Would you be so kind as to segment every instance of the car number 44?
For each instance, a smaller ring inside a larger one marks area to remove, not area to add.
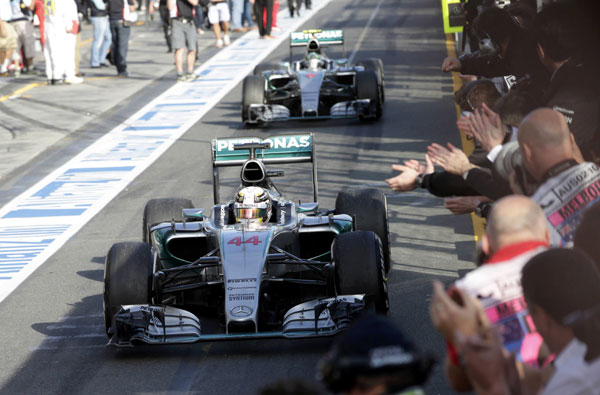
[[[243,244],[252,244],[256,246],[257,245],[263,241],[259,240],[258,236],[254,236],[246,240],[242,240],[241,237],[236,237],[232,239],[228,242],[228,244],[238,246],[238,247],[242,245]]]

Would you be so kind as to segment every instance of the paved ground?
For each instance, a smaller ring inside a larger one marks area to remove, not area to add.
[[[156,92],[157,86],[164,89],[175,83],[174,58],[172,53],[167,53],[159,21],[147,21],[132,28],[128,57],[129,79],[117,78],[115,67],[96,69],[89,68],[92,26],[84,22],[81,37],[81,50],[80,71],[85,74],[85,82],[79,85],[47,85],[45,74],[35,75],[22,75],[17,78],[8,77],[0,78],[0,154],[2,158],[0,162],[0,204],[5,203],[21,191],[26,183],[20,181],[22,176],[34,177],[29,167],[35,157],[44,170],[55,164],[48,161],[55,158],[59,161],[67,158],[63,149],[74,141],[80,141],[84,144],[93,141],[116,125],[121,123],[137,108],[147,101],[149,90]],[[199,64],[212,56],[219,50],[214,47],[214,36],[211,31],[199,36]],[[36,67],[44,71],[44,55],[38,51],[35,60]],[[233,33],[232,37],[239,37],[241,33]]]
[[[74,393],[190,393],[222,394],[251,393],[272,380],[296,377],[315,382],[315,364],[327,348],[328,341],[254,341],[206,343],[190,346],[153,348],[147,347],[117,351],[105,348],[102,313],[103,265],[106,252],[113,242],[141,239],[142,208],[148,199],[175,195],[192,199],[198,207],[210,207],[212,196],[210,173],[209,140],[216,136],[272,135],[312,130],[316,135],[322,207],[332,207],[339,188],[351,184],[379,185],[388,193],[393,265],[389,278],[392,317],[421,348],[434,351],[442,359],[443,342],[430,325],[427,310],[433,278],[449,282],[471,267],[474,247],[470,218],[450,215],[438,200],[420,191],[395,195],[381,183],[392,174],[390,165],[406,158],[420,157],[431,141],[449,141],[458,144],[450,78],[438,70],[445,53],[440,6],[438,0],[383,0],[370,30],[363,30],[379,0],[334,0],[305,27],[344,28],[350,52],[363,35],[356,58],[381,57],[385,65],[387,99],[382,120],[368,125],[353,121],[294,123],[250,130],[241,127],[239,116],[241,86],[236,87],[211,111],[16,290],[0,306],[0,345],[4,357],[0,359],[0,392],[8,394],[29,393],[51,394]],[[3,125],[27,116],[44,124],[30,127],[24,134],[38,133],[38,139],[47,130],[59,137],[44,154],[5,173],[0,182],[0,205],[83,148],[174,82],[170,55],[165,54],[160,33],[150,25],[135,30],[130,57],[132,78],[123,81],[108,77],[73,87],[36,87],[17,99],[1,101]],[[299,197],[309,189],[308,179],[296,168],[277,184],[291,197]],[[427,385],[427,394],[451,394],[438,365]],[[280,61],[287,58],[287,43],[282,44],[266,61]],[[2,94],[11,93],[17,85],[2,87]],[[36,105],[33,116],[24,109]],[[208,57],[214,50],[202,52]]]

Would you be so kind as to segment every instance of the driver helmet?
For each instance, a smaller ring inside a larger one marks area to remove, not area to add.
[[[251,186],[243,188],[236,194],[234,204],[234,210],[236,222],[249,221],[247,222],[259,223],[268,222],[271,216],[272,206],[268,192],[264,188]]]
[[[309,52],[305,58],[308,64],[308,68],[313,70],[318,69],[321,62],[321,55],[315,52]]]

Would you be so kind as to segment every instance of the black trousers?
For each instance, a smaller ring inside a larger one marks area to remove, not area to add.
[[[260,36],[267,36],[271,34],[272,18],[273,14],[273,10],[274,0],[255,0],[254,7],[254,11],[256,18]],[[266,26],[264,26],[263,21],[263,15],[266,8],[266,22]]]
[[[122,73],[127,71],[127,65],[126,60],[128,49],[128,43],[130,35],[130,27],[125,27],[122,20],[109,20],[110,28],[112,36],[112,44],[111,53],[118,73]]]
[[[163,31],[164,35],[169,51],[172,51],[171,36],[170,14],[166,5],[159,5],[159,12],[162,24]]]

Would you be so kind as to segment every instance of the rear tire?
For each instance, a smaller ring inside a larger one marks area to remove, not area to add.
[[[336,214],[347,214],[353,217],[355,221],[354,225],[356,230],[364,230],[374,232],[379,238],[382,244],[384,261],[385,273],[388,273],[391,265],[390,259],[390,239],[389,226],[387,212],[387,200],[385,195],[381,190],[374,188],[349,188],[338,193],[335,206]]]
[[[375,120],[379,120],[382,115],[382,102],[379,84],[377,75],[375,71],[362,71],[356,73],[356,83],[357,99],[370,99],[372,103],[375,103]],[[361,119],[368,120],[372,118],[361,117]]]
[[[332,254],[335,270],[335,277],[336,289],[339,295],[366,294],[367,310],[373,310],[377,313],[387,315],[389,311],[389,305],[386,280],[384,273],[384,264],[380,241],[375,233],[366,231],[358,231],[349,233],[344,233],[337,236],[332,246]]]
[[[159,199],[153,199],[147,202],[144,210],[143,219],[143,242],[150,243],[150,230],[153,225],[164,222],[169,222],[173,220],[177,222],[183,222],[183,217],[182,210],[185,208],[195,208],[190,199],[176,198],[161,198]]]
[[[365,70],[375,71],[377,75],[380,91],[382,104],[385,102],[384,81],[384,72],[383,63],[381,59],[377,58],[370,58],[359,61],[357,64],[363,66]]]
[[[151,304],[152,277],[154,262],[154,254],[151,246],[145,243],[137,242],[124,242],[115,244],[110,248],[105,261],[103,307],[106,332],[110,339],[113,332],[112,325],[112,320],[122,305],[141,304]]]
[[[249,118],[249,114],[248,112],[250,104],[263,104],[265,96],[265,87],[264,83],[265,81],[264,77],[257,75],[254,75],[245,77],[243,82],[242,103],[242,121],[247,122]]]

